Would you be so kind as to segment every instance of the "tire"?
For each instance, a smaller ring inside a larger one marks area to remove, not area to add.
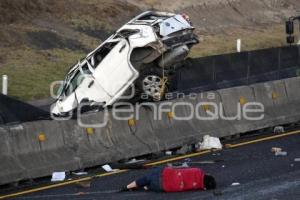
[[[167,93],[168,89],[168,83],[166,80],[167,74],[165,74],[165,79],[164,81],[163,74],[163,70],[162,68],[154,67],[148,67],[143,69],[140,73],[140,75],[135,84],[136,90],[137,95],[141,102],[142,101],[159,101],[164,99],[165,93]]]

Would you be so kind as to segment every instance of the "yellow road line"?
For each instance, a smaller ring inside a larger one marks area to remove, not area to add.
[[[119,170],[117,171],[95,175],[96,176],[87,177],[69,181],[64,182],[50,185],[37,188],[24,191],[1,196],[0,195],[0,199],[10,198],[18,196],[36,192],[55,188],[72,184],[79,182],[91,180],[95,177],[103,177],[121,173],[129,171],[130,170]],[[300,133],[300,130],[296,130],[298,131],[293,131],[277,135],[266,137],[259,139],[249,141],[236,144],[226,144],[226,147],[231,148],[233,148],[265,141],[279,138]],[[197,156],[209,153],[212,152],[209,150],[199,152],[185,155],[172,158],[160,161],[149,163],[144,166],[153,166],[184,159]]]
[[[229,148],[233,148],[242,146],[251,144],[264,141],[275,139],[283,137],[292,135],[297,134],[299,134],[300,132],[300,130],[295,130],[297,131],[293,131],[277,135],[266,137],[262,138],[249,141],[236,144],[226,144],[225,146]]]
[[[101,174],[95,175],[96,176],[86,177],[74,180],[64,182],[50,185],[37,188],[24,191],[20,192],[18,192],[6,195],[0,196],[0,199],[10,198],[18,196],[27,194],[32,193],[49,189],[51,189],[55,188],[72,184],[79,182],[92,180],[95,177],[103,177],[112,175],[125,172],[129,170],[118,170],[118,171]]]

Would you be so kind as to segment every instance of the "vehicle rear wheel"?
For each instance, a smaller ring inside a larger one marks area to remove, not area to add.
[[[146,68],[142,71],[140,72],[140,76],[138,80],[137,79],[136,87],[139,92],[140,90],[140,94],[141,100],[159,101],[163,99],[166,92],[167,92],[168,88],[167,78],[166,74],[164,77],[163,73],[163,69],[155,67],[149,67],[151,68]]]

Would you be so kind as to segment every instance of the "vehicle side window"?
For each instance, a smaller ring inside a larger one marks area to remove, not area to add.
[[[119,42],[109,42],[111,43],[107,43],[95,52],[94,57],[94,66],[92,67],[96,68],[100,63],[109,53],[116,45]]]
[[[91,74],[93,73],[89,70],[88,65],[87,63],[85,64],[81,67],[82,69],[83,74]]]

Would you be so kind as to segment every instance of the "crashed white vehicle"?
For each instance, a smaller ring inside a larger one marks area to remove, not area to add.
[[[134,98],[142,94],[146,94],[153,99],[160,100],[167,89],[167,82],[169,73],[181,62],[185,59],[189,52],[191,47],[199,41],[193,32],[194,28],[191,23],[188,16],[184,14],[177,14],[162,12],[147,11],[139,15],[124,25],[93,51],[71,68],[65,79],[59,96],[57,100],[52,106],[51,113],[55,115],[61,115],[69,112],[77,108],[79,104],[83,102],[92,104],[95,103],[101,103],[103,107],[111,105],[120,100],[123,95],[129,91],[135,91]]]

